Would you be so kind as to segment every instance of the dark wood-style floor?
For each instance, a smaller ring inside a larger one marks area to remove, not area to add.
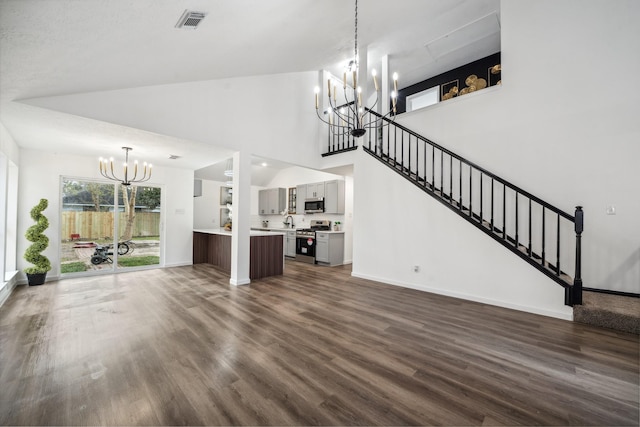
[[[228,284],[228,276],[210,265],[199,265],[88,278],[67,279],[37,287],[19,287],[0,310],[0,425],[551,425],[639,425],[639,336],[380,284],[350,277],[350,267],[325,268],[288,262],[284,275],[255,281],[250,286],[234,288]]]

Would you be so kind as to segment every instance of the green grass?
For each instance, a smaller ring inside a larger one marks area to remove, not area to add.
[[[87,270],[87,265],[83,262],[73,262],[71,263],[61,264],[61,273],[83,272]]]
[[[119,266],[124,267],[130,267],[151,265],[155,265],[159,264],[159,256],[149,255],[149,256],[123,257],[119,258],[118,261]]]

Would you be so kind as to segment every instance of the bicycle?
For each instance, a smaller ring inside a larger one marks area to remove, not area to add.
[[[133,252],[135,248],[135,243],[131,240],[126,240],[128,241],[119,242],[118,245],[118,255],[122,256]]]

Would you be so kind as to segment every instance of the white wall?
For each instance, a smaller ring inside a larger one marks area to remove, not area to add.
[[[354,171],[355,193],[354,256],[353,275],[379,281],[413,288],[561,318],[571,318],[571,308],[564,306],[564,289],[524,262],[461,218],[367,154],[360,152],[360,158]],[[420,269],[414,273],[415,265]]]
[[[2,123],[0,123],[0,183],[2,183],[0,190],[0,205],[3,209],[0,213],[0,264],[0,306],[6,300],[14,288],[17,282],[16,266],[17,260],[16,244],[17,238],[17,202],[18,180],[19,148],[12,137]]]
[[[0,150],[7,158],[11,162],[17,165],[19,164],[19,148],[5,127],[1,122],[0,125]]]
[[[20,183],[18,206],[18,254],[24,253],[29,243],[23,236],[32,221],[29,215],[30,209],[42,198],[49,199],[49,205],[44,214],[49,218],[50,226],[45,233],[50,239],[49,248],[43,253],[51,259],[52,269],[48,277],[52,279],[60,275],[59,265],[60,233],[59,215],[60,207],[60,176],[66,176],[91,179],[99,178],[97,159],[79,156],[58,155],[54,153],[23,149],[20,153],[21,162],[19,175]],[[161,226],[165,232],[162,250],[162,254],[166,266],[185,265],[192,263],[193,195],[193,171],[170,168],[157,168],[148,184],[161,186],[165,208]],[[18,266],[21,270],[30,264],[20,257]]]
[[[640,147],[640,108],[636,98],[612,89],[619,86],[617,77],[607,82],[608,70],[616,70],[616,75],[633,76],[640,72],[640,56],[632,53],[640,50],[639,1],[546,1],[501,3],[503,84],[501,88],[481,91],[399,117],[400,123],[492,171],[570,213],[580,204],[585,208],[585,229],[583,240],[583,286],[639,293],[640,286],[640,200],[638,196]],[[565,318],[570,313],[563,305],[562,288],[491,240],[426,196],[362,154],[354,167],[355,195],[354,274],[465,297]],[[389,221],[389,209],[371,209],[372,199],[383,205],[398,207],[390,214],[397,220]],[[392,226],[371,234],[371,229],[382,222]],[[605,215],[608,205],[616,205],[617,215]],[[422,267],[418,275],[410,270],[414,264]]]
[[[585,229],[583,237],[583,286],[640,293],[640,199],[637,195],[640,182],[640,169],[637,165],[640,155],[640,105],[633,96],[622,95],[611,86],[620,87],[617,76],[608,81],[607,69],[615,69],[620,75],[631,76],[640,72],[640,55],[629,54],[640,50],[640,27],[636,24],[640,13],[640,2],[634,1],[572,1],[503,2],[501,10],[503,87],[498,90],[448,101],[425,112],[408,114],[399,121],[404,125],[510,180],[515,184],[572,214],[576,205],[585,206]],[[616,206],[616,215],[606,215],[609,205]]]
[[[220,190],[221,186],[225,186],[224,182],[202,179],[202,196],[193,198],[194,212],[194,220],[193,227],[196,229],[202,229],[219,228],[225,224],[220,224],[220,209],[224,207],[220,203]]]
[[[296,73],[235,78],[153,86],[42,98],[28,101],[32,104],[55,110],[161,134],[228,148],[234,151],[243,151],[260,156],[312,167],[320,162],[320,148],[317,139],[319,124],[314,107],[313,89],[317,84],[319,72]]]

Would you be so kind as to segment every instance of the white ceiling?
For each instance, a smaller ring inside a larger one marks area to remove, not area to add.
[[[134,152],[155,164],[197,169],[228,157],[231,153],[221,148],[64,114],[27,105],[18,101],[40,97],[221,78],[326,69],[338,75],[353,53],[354,2],[341,0],[0,0],[0,119],[19,146],[61,153],[76,153],[96,156],[112,153],[125,145],[134,147]],[[368,46],[368,63],[377,63],[382,55],[389,54],[391,69],[399,71],[401,88],[498,51],[500,47],[499,30],[499,0],[360,0],[359,5],[359,43],[361,50]],[[174,27],[185,9],[202,11],[208,14],[197,30],[178,29]],[[184,155],[176,161],[167,160],[177,146]]]

